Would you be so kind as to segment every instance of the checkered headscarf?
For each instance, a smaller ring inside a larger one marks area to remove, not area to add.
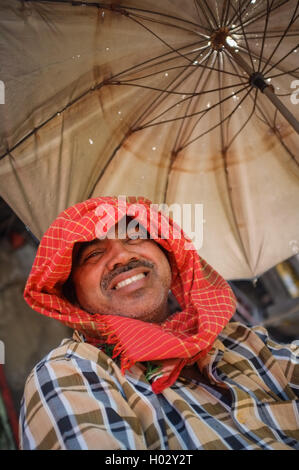
[[[108,344],[114,344],[114,357],[120,355],[122,372],[131,367],[135,362],[152,361],[162,364],[162,371],[151,386],[157,394],[174,383],[183,367],[191,364],[206,355],[217,337],[234,313],[236,302],[233,292],[225,280],[193,250],[185,250],[186,237],[179,227],[170,219],[158,212],[156,226],[149,220],[150,202],[142,198],[129,198],[119,207],[117,197],[98,197],[75,205],[60,214],[43,236],[24,293],[25,299],[32,308],[45,315],[57,319],[70,327],[82,332],[90,343],[95,344],[101,339]],[[172,281],[171,290],[183,310],[172,315],[160,325],[114,315],[90,314],[71,304],[62,294],[62,287],[70,275],[72,264],[72,254],[75,243],[91,241],[107,232],[112,225],[125,215],[132,216],[151,233],[155,231],[154,240],[167,251],[172,273]],[[169,239],[162,238],[167,225],[169,232]],[[136,203],[143,209],[136,214]],[[179,230],[182,237],[176,236]]]

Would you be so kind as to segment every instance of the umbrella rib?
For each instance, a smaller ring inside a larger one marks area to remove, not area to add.
[[[221,27],[223,27],[226,23],[228,15],[228,14],[230,7],[230,0],[224,0],[224,3],[222,9],[222,13],[220,23]]]
[[[221,95],[222,87],[222,75],[220,71],[218,71],[218,75],[219,95],[219,103],[220,101],[219,110],[219,116],[221,125],[220,126],[220,132],[221,146],[223,150],[225,148],[224,141],[224,137],[223,118],[223,103],[221,102],[222,98],[222,93]],[[222,68],[223,70],[223,58],[222,54],[218,54],[218,69]]]
[[[25,2],[36,3],[50,3],[69,4],[74,7],[82,6],[94,8],[100,8],[108,10],[113,12],[120,13],[125,15],[127,11],[137,11],[150,14],[168,18],[197,27],[198,27],[198,24],[186,19],[167,14],[156,11],[144,9],[139,8],[130,6],[123,5],[119,5],[113,2],[107,3],[97,1],[93,2],[78,0],[21,0]],[[209,30],[203,26],[202,26],[200,26],[204,29]]]
[[[187,135],[186,136],[184,132],[185,141],[188,140],[189,136],[193,134],[192,133],[196,125],[192,127],[190,123],[190,128]],[[194,97],[191,99],[189,100],[190,106],[192,99],[196,97],[197,95],[197,102],[203,93],[202,91],[199,95],[198,93],[196,94],[194,92]],[[203,70],[197,82],[196,88],[198,87],[200,82],[203,77],[203,74],[205,70]],[[208,74],[206,78],[205,83],[203,89],[208,84],[208,80],[210,76],[211,72],[212,69],[211,69]],[[188,115],[186,113],[185,115],[185,119],[187,119]],[[200,120],[204,115],[203,113],[202,116],[198,119]],[[208,61],[210,59],[211,55],[208,57]],[[216,59],[216,57],[214,60],[214,64]],[[186,128],[186,132],[187,134],[187,130]]]
[[[249,57],[251,62],[252,68],[254,71],[254,67],[252,54],[249,46],[247,37],[243,23],[240,8],[240,2],[239,5],[239,19],[242,29],[242,30],[245,40],[247,48],[247,52],[249,53]]]
[[[240,0],[238,0],[239,7],[237,11],[236,9],[232,3],[231,2],[231,7],[233,11],[233,14],[226,24],[226,26],[228,26],[233,25],[236,20],[237,16],[241,17],[246,11],[248,7],[251,3],[251,0],[244,0],[243,3],[241,0],[241,6],[240,4]],[[238,26],[234,26],[236,27],[232,27],[231,32],[234,32],[235,30]],[[240,11],[243,7],[246,2],[247,1],[247,3],[245,7],[242,11]]]
[[[143,112],[132,125],[133,129],[139,121],[140,122],[143,119],[155,109],[154,107],[153,109],[154,104],[156,107],[167,98],[167,94],[163,93],[168,89],[165,90],[160,90],[161,92],[159,96],[155,98],[149,106]],[[176,76],[168,86],[167,88],[171,87],[175,82],[175,81],[179,79],[190,66],[191,65],[186,65],[184,70]],[[184,79],[182,78],[180,83],[175,86],[177,87],[181,84]],[[191,72],[187,78],[189,78],[194,71],[191,71]],[[163,96],[162,100],[159,101],[160,97]],[[136,86],[138,85],[133,85]]]
[[[217,21],[215,17],[213,12],[209,6],[209,3],[208,5],[207,0],[203,0],[209,13],[210,13],[211,18],[213,19],[215,24],[214,28],[218,28],[217,29],[221,26],[220,25]]]
[[[170,51],[165,53],[147,60],[129,68],[122,71],[112,76],[111,78],[115,79],[115,78],[127,73],[131,71],[134,71],[140,67],[146,64],[149,64],[148,67],[152,67],[158,65],[167,61],[178,60],[177,56],[172,57],[163,61],[152,64],[151,63],[158,59],[168,56],[175,53],[172,51]],[[188,47],[192,47],[201,43],[201,42],[205,42],[204,40],[202,41],[197,41],[193,43],[184,46],[178,49],[179,51]],[[192,50],[191,53],[193,52]],[[190,53],[185,53],[188,54]]]
[[[203,7],[202,2],[203,1],[195,0],[198,5],[199,9],[201,10],[203,14],[206,19],[206,20],[210,27],[210,32],[212,32],[214,28],[212,23],[210,19],[206,13],[206,12]]]
[[[235,71],[236,71],[236,68],[234,62],[232,62],[230,57],[228,54],[227,57],[228,57],[230,62],[231,62],[231,64]],[[199,119],[195,125],[193,127],[192,133],[193,132],[196,126],[202,118],[205,115],[203,114]],[[236,94],[235,92],[235,96],[238,95],[238,94],[246,89],[246,87],[241,90],[239,90]],[[222,103],[222,102],[226,100],[226,99],[224,100],[220,100],[220,107]],[[207,110],[206,112],[208,112]],[[247,83],[247,80],[246,81]],[[228,139],[228,136],[227,137]]]
[[[266,13],[263,13],[259,16],[258,17],[259,13],[258,12],[256,17],[253,16],[244,23],[245,28],[246,27],[255,22],[261,19],[265,16]],[[279,4],[275,6],[272,10],[272,12],[278,8],[279,8],[289,1],[290,0],[283,0],[282,3]],[[240,29],[240,27],[238,26],[231,31],[234,32],[234,33]]]
[[[255,93],[253,106],[251,112],[249,116],[246,120],[245,122],[235,134],[231,139],[228,144],[226,148],[227,151],[231,145],[233,142],[242,131],[249,122],[255,111],[256,103],[257,99],[258,89],[254,89]],[[249,96],[250,97],[251,97],[250,93]]]
[[[219,102],[218,102],[207,110],[202,110],[198,112],[176,118],[170,119],[172,120],[167,120],[156,123],[153,124],[153,122],[167,112],[168,112],[178,104],[176,102],[173,106],[172,104],[168,109],[163,111],[162,113],[146,123],[142,126],[133,130],[138,130],[155,125],[162,124],[174,121],[192,117],[197,115],[200,114],[205,113],[212,109],[219,104],[221,103]],[[200,96],[204,94],[213,93],[216,91],[219,91],[219,87],[214,89],[205,91],[198,93],[192,94],[190,93],[191,96],[181,101],[181,103],[186,100],[194,98],[196,96]],[[236,86],[240,86],[240,84],[232,84],[234,85],[229,85],[225,87],[222,87],[222,90],[234,87]],[[228,99],[232,97],[230,95],[222,100],[222,102],[226,101]],[[240,92],[244,90],[248,85],[242,89],[237,91],[235,94],[236,95]]]
[[[274,78],[287,74],[291,75],[298,70],[299,70],[299,67],[296,67],[296,68],[292,70],[287,72],[283,72],[278,74],[268,76],[268,78]],[[295,75],[292,75],[297,78],[299,78]]]
[[[269,62],[270,61],[280,45],[282,41],[285,37],[285,35],[294,22],[298,17],[298,14],[296,18],[295,16],[299,6],[299,1],[297,1],[296,7],[291,18],[287,27],[284,31],[283,34],[276,44],[276,45],[273,50],[268,59],[262,70],[262,73],[264,73],[264,71]],[[268,73],[273,67],[267,72]]]
[[[258,68],[258,72],[260,72],[261,66],[261,60],[263,56],[265,41],[265,36],[268,26],[269,19],[270,15],[271,9],[273,5],[274,0],[272,0],[272,2],[270,6],[269,5],[269,0],[267,0],[267,12],[265,22],[264,30],[264,34],[262,40],[262,44],[261,48],[259,61]]]
[[[276,30],[277,31],[268,30],[268,33],[265,35],[266,39],[281,38],[281,34],[285,33],[284,32],[284,30],[280,31]],[[263,32],[259,31],[258,32],[250,31],[251,32],[247,32],[248,40],[253,40],[260,39],[264,36]],[[299,29],[298,31],[294,31],[294,30],[289,33],[285,34],[285,37],[297,37],[299,33]],[[240,35],[240,33],[235,33],[236,35]],[[249,35],[254,35],[253,37],[249,37]]]
[[[282,72],[286,74],[290,73],[292,72],[286,71],[278,67],[276,67],[277,63],[276,66],[274,63],[274,67],[275,67]],[[239,49],[243,52],[247,53],[247,49],[241,46],[238,46]],[[259,56],[252,52],[252,57],[255,59],[259,59]],[[266,62],[266,59],[262,58],[262,62]],[[271,65],[273,65],[272,61],[270,64]],[[296,45],[295,49],[297,47]],[[292,51],[294,50],[293,48]],[[264,75],[266,75],[265,73]]]
[[[153,31],[135,18],[134,19],[133,15],[129,15],[129,18],[133,21],[134,21],[145,29],[149,32],[154,36],[166,46],[179,56],[185,59],[189,62],[191,62],[193,61],[187,58],[187,57],[179,52],[179,50],[174,48],[164,40],[161,38]]]
[[[183,65],[171,67],[169,67],[160,70],[140,77],[136,77],[131,79],[126,79],[119,81],[115,82],[113,76],[111,80],[110,78],[108,83],[116,84],[120,84],[132,82],[138,80],[139,80],[157,75],[174,70],[184,68],[186,69],[190,67],[193,68],[199,68],[208,69],[214,71],[218,71],[223,73],[229,75],[236,77],[243,78],[242,75],[223,70],[222,70],[218,68],[214,68],[200,64],[195,64],[193,63],[189,65]],[[185,94],[187,93],[183,93],[181,94]]]
[[[286,54],[278,61],[274,64],[265,72],[263,73],[266,75],[274,68],[278,68],[277,65],[278,65],[284,60],[291,54],[299,47],[299,43],[295,46]],[[266,67],[267,63],[265,66]]]
[[[202,137],[216,128],[223,123],[232,116],[232,115],[237,109],[240,105],[247,97],[250,92],[252,87],[248,84],[243,89],[239,90],[236,94],[241,92],[249,88],[250,87],[245,96],[241,99],[240,103],[236,105],[234,109],[223,119],[222,123],[220,122],[216,124],[201,134],[190,141],[178,150],[180,150],[180,151],[193,143],[197,140],[198,140]],[[222,102],[226,101],[226,100],[231,98],[230,96],[223,99]],[[220,102],[213,106],[214,107],[220,104]],[[213,108],[211,106],[211,108],[209,110]],[[207,112],[209,111],[204,111]]]
[[[188,113],[194,97],[195,97],[195,92],[198,87],[201,80],[206,69],[207,68],[203,68],[198,78],[194,88],[193,95],[194,95],[193,98],[189,99],[185,113],[185,115]],[[185,123],[187,118],[183,119],[180,125],[180,127],[177,134],[173,148],[176,149],[180,136],[182,133],[183,127]],[[212,55],[210,53],[207,58],[207,63],[208,63]],[[174,150],[174,154],[176,151],[177,150]],[[209,74],[211,73],[210,71]],[[207,79],[206,82],[207,84]]]
[[[168,23],[144,16],[144,15],[133,13],[128,13],[126,16],[132,19],[132,17],[138,18],[146,21],[171,27],[175,28],[179,30],[186,31],[190,33],[194,33],[195,34],[206,38],[206,35],[197,31],[180,26],[177,24]],[[202,27],[201,25],[197,25],[198,28],[198,26]]]
[[[298,162],[296,157],[287,146],[283,139],[277,126],[276,127],[271,125],[271,123],[268,118],[265,114],[263,110],[257,102],[256,105],[257,110],[261,113],[261,116],[265,119],[263,119],[256,113],[257,118],[259,119],[273,131],[279,140],[282,145],[289,154],[293,160],[295,164],[299,167],[299,162]]]

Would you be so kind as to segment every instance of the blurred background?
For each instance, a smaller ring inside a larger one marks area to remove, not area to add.
[[[37,250],[38,242],[1,197],[0,199],[0,339],[4,348],[4,364],[0,366],[0,449],[15,449],[18,444],[18,417],[25,381],[31,370],[48,352],[59,344],[62,339],[71,335],[72,331],[60,323],[34,312],[23,300],[23,290]],[[299,339],[299,248],[294,241],[294,256],[271,269],[258,278],[250,280],[229,281],[237,298],[237,310],[232,320],[239,321],[249,326],[262,325],[266,327],[271,337],[281,343],[286,343]]]

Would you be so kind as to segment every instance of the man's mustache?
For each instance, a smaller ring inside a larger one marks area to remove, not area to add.
[[[123,266],[119,266],[109,273],[103,278],[101,282],[101,286],[103,289],[107,289],[112,280],[117,276],[122,273],[139,267],[154,268],[154,264],[146,260],[140,259],[142,260],[134,260],[130,261],[127,265]]]

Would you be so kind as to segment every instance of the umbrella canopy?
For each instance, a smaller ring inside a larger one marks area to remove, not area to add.
[[[0,50],[2,91],[5,104],[0,105],[0,193],[38,239],[61,210],[86,198],[103,195],[143,195],[155,203],[203,205],[203,243],[198,252],[226,279],[253,278],[299,250],[299,180],[298,135],[293,121],[287,120],[266,96],[266,90],[280,100],[282,110],[287,108],[298,119],[299,2],[294,0],[163,0],[132,0],[96,2],[12,0],[0,3]]]

